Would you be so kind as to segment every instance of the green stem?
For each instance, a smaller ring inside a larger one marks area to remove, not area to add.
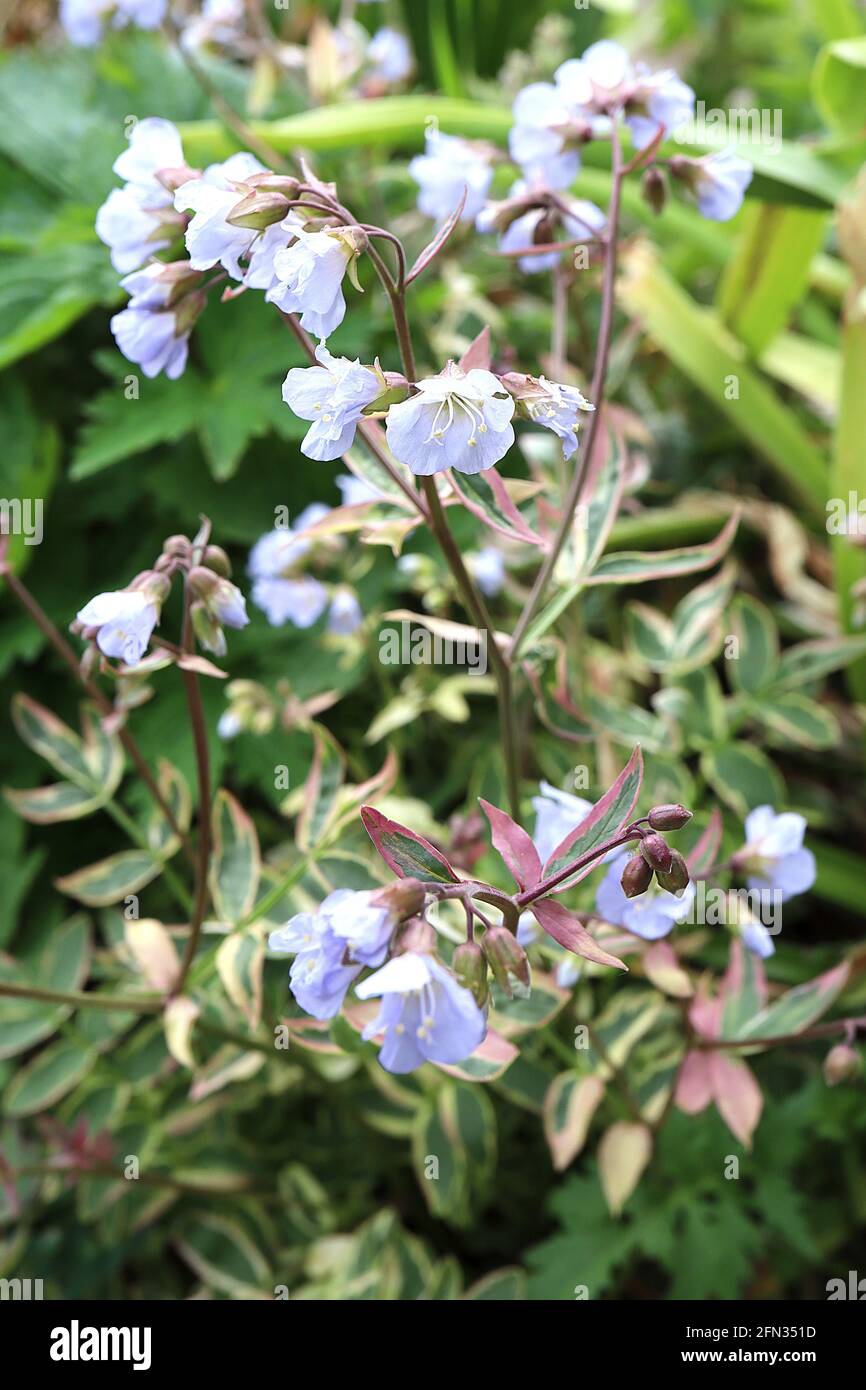
[[[211,807],[209,754],[206,725],[197,675],[193,670],[182,671],[195,752],[198,787],[198,849],[194,901],[189,932],[174,993],[181,994],[197,950],[208,900],[208,871],[211,845],[210,826]],[[192,652],[193,646],[191,612],[191,593],[189,584],[185,581],[183,626],[181,645],[185,651]],[[193,565],[200,563],[200,554],[206,543],[209,524],[205,524],[200,535],[200,543],[193,555]]]
[[[144,852],[152,854],[155,861],[159,858],[149,848],[137,825],[119,804],[112,800],[105,804],[104,809],[137,847]],[[170,865],[166,862],[162,862],[161,873],[181,909],[186,913],[190,912],[192,900],[186,887]]]
[[[159,1013],[163,1006],[163,1000],[156,996],[134,996],[130,997],[103,995],[80,991],[58,991],[37,986],[20,985],[7,981],[0,981],[0,996],[4,996],[73,1007],[89,1007],[114,1012]]]

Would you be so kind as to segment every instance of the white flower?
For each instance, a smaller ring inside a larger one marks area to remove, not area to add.
[[[99,628],[94,639],[105,656],[123,660],[127,666],[134,666],[144,654],[153,630],[159,619],[159,606],[141,590],[106,591],[92,598],[77,614],[77,619],[87,627]]]
[[[287,577],[310,550],[312,541],[301,534],[329,514],[331,510],[326,504],[312,503],[300,513],[291,527],[279,527],[261,537],[252,548],[247,569],[254,579]]]
[[[531,798],[536,814],[533,841],[543,864],[547,862],[554,850],[580,823],[592,809],[593,803],[556,788],[543,780],[540,784],[541,795]]]
[[[127,181],[123,189],[113,189],[97,212],[95,227],[99,238],[112,249],[111,262],[119,272],[126,273],[139,267],[159,250],[164,249],[179,232],[181,223],[172,206],[172,195],[156,177],[161,170],[183,166],[184,158],[179,133],[172,123],[158,118],[147,118],[137,123],[130,134],[128,148],[114,161],[114,171]]]
[[[576,450],[578,442],[579,412],[592,412],[595,408],[577,388],[552,382],[540,376],[536,382],[520,396],[521,406],[533,422],[550,430],[562,441],[564,459],[570,458]]]
[[[572,203],[574,214],[562,217],[560,240],[589,240],[603,229],[606,220],[603,211],[589,201],[581,200]],[[510,253],[535,246],[535,236],[538,225],[548,216],[543,208],[533,208],[514,220],[499,239],[499,250]],[[518,258],[517,264],[524,273],[536,273],[554,268],[560,262],[561,252],[555,251],[546,254],[542,253],[529,254]]]
[[[694,110],[694,92],[670,69],[652,73],[644,63],[633,64],[626,50],[614,41],[602,40],[590,46],[579,60],[569,60],[558,69],[556,75],[557,84],[573,103],[585,107],[590,114],[622,108],[636,148],[642,149],[652,141],[660,126],[669,132],[686,121]]]
[[[187,361],[189,331],[178,333],[178,323],[175,313],[169,310],[154,312],[150,307],[138,307],[133,301],[127,308],[114,315],[110,321],[110,327],[120,350],[127,359],[140,366],[145,376],[151,379],[163,371],[169,379],[175,380],[182,374]]]
[[[175,193],[175,207],[180,211],[192,210],[193,214],[186,231],[185,238],[192,268],[205,271],[219,263],[237,281],[245,276],[238,259],[248,253],[259,234],[255,229],[231,226],[226,220],[231,211],[244,197],[244,190],[235,186],[264,168],[253,155],[244,152],[233,155],[226,161],[209,166],[202,175],[182,183]]]
[[[492,168],[488,160],[467,142],[458,137],[444,134],[436,129],[426,135],[425,154],[413,157],[409,165],[409,173],[419,186],[418,207],[421,212],[437,221],[444,221],[455,211],[466,189],[466,201],[461,214],[461,221],[473,221],[483,206],[492,178]]]
[[[253,243],[248,253],[243,282],[247,288],[279,292],[282,286],[275,273],[274,263],[277,252],[287,249],[290,237],[284,223],[274,223],[264,229]],[[266,295],[270,302],[272,296]]]
[[[441,374],[417,382],[417,393],[389,408],[386,425],[387,441],[395,457],[417,475],[430,475],[450,468],[472,475],[493,466],[506,454],[515,438],[511,421],[514,411],[514,401],[504,390],[497,377],[488,371],[475,368],[466,373],[452,363]]]
[[[350,238],[326,231],[307,232],[296,218],[291,215],[280,225],[295,236],[293,245],[275,252],[273,266],[277,284],[267,295],[268,300],[275,303],[285,312],[301,314],[300,324],[320,340],[325,340],[339,325],[345,316],[346,306],[342,288],[342,281],[356,252]]]
[[[767,958],[775,953],[775,945],[769,932],[763,924],[755,919],[740,923],[739,932],[744,945],[755,954],[762,958]]]
[[[315,353],[320,366],[293,369],[288,372],[282,390],[283,400],[299,418],[313,422],[301,445],[301,452],[315,460],[332,460],[346,453],[353,443],[357,424],[364,410],[383,391],[383,384],[373,371],[345,358],[333,356],[321,343]]]
[[[736,859],[746,867],[748,888],[755,890],[772,890],[780,893],[782,901],[809,890],[816,878],[815,858],[810,850],[803,848],[803,840],[807,822],[802,815],[791,813],[776,814],[770,805],[762,805],[750,812],[745,821],[746,846],[737,853]]]
[[[302,629],[312,626],[322,615],[328,604],[328,590],[317,580],[307,575],[296,579],[266,578],[254,580],[252,592],[253,602],[264,612],[272,626],[280,626],[288,622]]]
[[[731,219],[739,210],[743,202],[745,191],[753,178],[753,168],[748,162],[735,154],[732,150],[727,149],[692,161],[692,175],[689,179],[697,200],[699,210],[703,216],[711,220],[724,221]]]
[[[114,0],[60,0],[60,21],[66,35],[72,44],[81,47],[91,47],[98,43],[102,33],[104,21],[113,7]]]
[[[211,43],[220,46],[227,47],[236,41],[243,33],[245,14],[244,0],[204,0],[200,14],[191,16],[181,34],[181,45],[187,49],[195,49]]]
[[[234,738],[242,731],[243,727],[242,721],[234,711],[227,709],[220,716],[217,725],[217,733],[220,738],[227,740]]]
[[[370,41],[367,50],[367,58],[371,66],[372,75],[387,83],[395,84],[405,81],[411,74],[413,66],[411,47],[405,35],[389,27],[383,27],[376,32]]]
[[[209,611],[219,624],[235,629],[241,629],[250,621],[246,611],[246,600],[240,589],[226,578],[220,578],[205,602]]]
[[[117,12],[116,23],[128,22],[147,30],[158,28],[165,18],[168,6],[167,0],[117,0]]]
[[[661,125],[667,133],[688,121],[694,112],[695,92],[670,69],[647,75],[639,64],[636,90],[626,107],[626,122],[631,131],[633,144],[638,149],[643,149],[654,139]]]
[[[357,597],[350,589],[339,589],[332,599],[328,617],[328,628],[334,635],[347,636],[355,632],[363,621],[363,613]]]
[[[467,567],[479,588],[485,596],[494,597],[501,590],[506,574],[504,557],[501,551],[493,546],[485,546],[479,551],[467,556]]]
[[[148,117],[136,122],[129,135],[128,146],[115,161],[113,167],[114,172],[128,183],[154,190],[161,190],[169,206],[172,200],[170,193],[160,184],[156,176],[161,169],[183,168],[185,162],[180,133],[171,121],[155,117]]]
[[[366,1041],[382,1033],[383,1039],[379,1059],[384,1068],[395,1073],[410,1072],[427,1060],[453,1064],[463,1060],[473,1052],[486,1036],[487,1022],[469,990],[460,985],[452,974],[432,956],[408,952],[390,959],[383,967],[355,988],[360,999],[382,997],[383,1001],[378,1014],[364,1029],[362,1036]]]

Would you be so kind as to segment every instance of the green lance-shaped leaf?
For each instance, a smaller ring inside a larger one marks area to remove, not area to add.
[[[554,850],[544,867],[544,875],[546,879],[566,868],[569,863],[579,858],[614,836],[626,825],[636,804],[643,777],[643,760],[638,746],[625,767],[609,790],[603,795],[584,819]],[[563,891],[591,871],[589,867],[553,891]]]
[[[753,1016],[736,1030],[734,1036],[737,1040],[769,1038],[799,1033],[806,1029],[826,1012],[845,986],[851,972],[847,961],[842,964],[816,978],[790,990]]]
[[[701,757],[701,772],[716,794],[742,818],[753,808],[763,803],[780,804],[785,798],[784,782],[778,770],[762,751],[753,745],[739,740],[721,747],[706,749]]]
[[[836,746],[841,741],[841,730],[838,720],[831,710],[799,693],[791,691],[774,695],[770,693],[763,696],[753,713],[778,740],[814,750],[820,750]]]
[[[591,585],[608,584],[630,584],[679,577],[711,568],[722,558],[729,548],[736,533],[739,518],[736,514],[731,516],[713,540],[700,545],[652,552],[614,552],[604,556],[586,582]]]
[[[621,302],[676,365],[747,440],[816,516],[824,517],[828,478],[823,460],[794,413],[777,396],[746,359],[745,351],[726,329],[667,275],[650,249],[642,244],[627,256],[620,291]],[[736,391],[726,389],[735,384]]]
[[[715,655],[721,643],[720,617],[729,600],[734,580],[734,570],[727,564],[712,578],[692,588],[677,606],[673,616],[674,640],[671,655],[674,669],[687,671],[707,664]]]
[[[457,876],[445,857],[424,838],[385,816],[373,807],[363,806],[360,813],[363,823],[378,852],[393,871],[400,877],[415,877],[424,882],[458,882]]]
[[[90,1069],[98,1056],[95,1049],[82,1046],[77,1042],[64,1040],[50,1044],[17,1072],[2,1095],[2,1111],[9,1116],[23,1116],[37,1114],[55,1105],[74,1088]]]
[[[55,879],[55,884],[59,889],[89,906],[107,906],[120,901],[127,896],[134,893],[155,879],[161,873],[161,865],[150,852],[135,849],[121,852],[67,875]]]
[[[447,1127],[438,1105],[432,1101],[419,1111],[413,1130],[412,1141],[413,1165],[421,1191],[432,1214],[455,1225],[465,1225],[469,1216],[469,1158],[467,1150]]]
[[[778,688],[792,689],[821,679],[828,674],[866,655],[866,636],[853,636],[808,640],[787,649],[781,655],[774,685]]]
[[[115,734],[106,732],[96,711],[86,704],[81,707],[81,722],[85,762],[95,785],[101,788],[107,798],[114,794],[122,779],[124,768],[124,755],[122,745]]]
[[[217,951],[216,962],[219,976],[230,999],[243,1015],[251,1028],[256,1028],[261,1016],[263,989],[263,972],[265,956],[265,945],[261,935],[256,929],[233,933],[224,939]]]
[[[201,1280],[210,1288],[233,1297],[247,1297],[257,1294],[272,1293],[274,1284],[273,1275],[267,1262],[240,1223],[230,1218],[214,1214],[201,1214],[185,1227],[181,1236],[175,1243],[179,1254]]]
[[[542,539],[534,532],[510,497],[505,483],[493,467],[480,474],[449,474],[449,480],[454,491],[469,511],[476,516],[490,529],[512,540],[521,540],[538,546]]]
[[[89,922],[84,915],[78,914],[52,932],[45,947],[33,966],[32,975],[21,967],[0,961],[0,979],[20,984],[29,983],[60,992],[72,992],[81,988],[87,977],[91,953],[91,936]],[[0,1059],[24,1052],[52,1034],[72,1012],[72,1007],[25,999],[5,998],[3,1002],[2,1015],[0,1019]]]
[[[597,1076],[580,1076],[570,1071],[559,1075],[550,1086],[544,1102],[544,1131],[555,1171],[562,1171],[567,1168],[584,1146],[592,1119],[605,1093],[605,1083]]]
[[[261,869],[261,863],[258,839],[253,822],[234,797],[224,789],[219,789],[214,800],[212,818],[213,845],[209,875],[209,885],[216,913],[220,920],[231,923],[240,922],[250,913],[254,905]]]
[[[754,1017],[764,1008],[767,998],[767,985],[763,964],[758,956],[745,948],[739,939],[734,938],[731,943],[728,967],[720,989],[720,997],[723,1002],[720,1031],[719,1036],[723,1039],[735,1039],[742,1028],[747,1026]]]
[[[757,356],[787,324],[791,313],[808,288],[812,258],[820,250],[827,224],[827,213],[806,208],[753,203],[746,209],[736,247],[725,268],[718,290],[718,309],[723,323],[732,330],[753,356]]]
[[[186,779],[176,766],[165,758],[159,760],[157,776],[157,783],[181,831],[185,832],[190,827],[192,811],[192,800]],[[149,816],[146,835],[149,848],[160,858],[170,857],[179,847],[180,841],[167,822],[159,807],[154,806]]]
[[[4,788],[4,796],[9,805],[24,819],[36,824],[49,824],[80,819],[95,812],[104,804],[105,798],[101,795],[94,795],[70,783],[58,783],[32,789],[22,789]]]
[[[778,631],[772,615],[764,605],[749,595],[738,595],[732,604],[733,634],[738,642],[736,658],[730,661],[727,668],[732,687],[747,694],[756,695],[773,682],[778,665],[779,655]]]
[[[345,759],[339,746],[327,730],[317,725],[313,732],[314,744],[314,753],[310,771],[304,790],[304,804],[296,826],[296,844],[305,853],[324,839],[337,811],[339,793],[343,783],[345,770]]]
[[[17,732],[23,741],[43,758],[63,777],[95,794],[101,789],[86,758],[83,739],[49,710],[24,694],[20,693],[13,697],[11,708],[13,722]]]

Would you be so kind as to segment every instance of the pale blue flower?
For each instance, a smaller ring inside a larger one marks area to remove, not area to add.
[[[748,889],[763,891],[770,889],[780,893],[782,901],[809,890],[816,879],[815,857],[811,851],[802,846],[807,823],[803,816],[795,813],[776,813],[770,805],[762,805],[751,811],[745,821],[746,846],[735,856],[746,868]]]
[[[581,822],[592,809],[594,803],[556,788],[545,781],[540,781],[540,795],[532,798],[532,804],[536,814],[533,842],[544,865],[554,850]]]
[[[404,34],[386,26],[378,30],[371,39],[367,48],[367,59],[371,66],[371,75],[389,84],[395,84],[405,81],[411,74],[413,66],[412,53],[409,42]]]
[[[134,294],[128,306],[110,318],[110,327],[119,349],[127,359],[139,366],[146,377],[152,378],[163,372],[172,381],[183,373],[187,361],[189,336],[194,322],[194,315],[185,315],[183,324],[178,320],[179,303],[167,308],[171,287],[148,275],[149,267],[124,278],[120,284]],[[140,287],[140,293],[135,293],[135,286]]]
[[[160,609],[158,604],[142,590],[105,591],[89,601],[75,616],[87,628],[99,628],[94,637],[99,650],[107,657],[121,660],[128,666],[133,666],[140,661],[146,650],[154,628],[159,621]]]
[[[343,506],[359,505],[371,501],[378,501],[383,499],[384,495],[379,489],[365,479],[358,478],[353,475],[347,474],[337,476],[335,482],[341,493]]]
[[[727,221],[739,211],[747,188],[753,178],[753,167],[731,150],[727,149],[693,161],[693,173],[689,181],[694,191],[701,214],[710,220]]]
[[[484,369],[473,369],[466,373],[452,363],[440,375],[417,382],[417,391],[405,401],[392,405],[387,416],[387,442],[394,456],[417,475],[431,475],[449,468],[472,475],[493,466],[507,453],[515,438],[511,421],[514,411],[514,401],[503,389],[497,377]]]
[[[628,898],[621,887],[621,874],[632,855],[625,849],[610,859],[607,873],[596,890],[596,911],[609,924],[620,926],[646,940],[657,940],[669,934],[675,923],[684,921],[689,914],[695,894],[694,884],[690,881],[680,898],[653,882],[645,893],[634,898]]]
[[[356,595],[349,589],[341,588],[334,594],[329,611],[328,620],[328,630],[335,635],[348,636],[355,632],[361,625],[363,621],[363,611]]]
[[[202,175],[185,181],[176,191],[174,200],[176,209],[193,213],[186,230],[185,241],[193,269],[205,270],[219,264],[237,281],[245,276],[238,259],[247,255],[260,233],[256,230],[231,225],[226,219],[244,196],[244,191],[235,186],[264,168],[252,154],[242,152],[231,156],[228,160],[209,166]]]
[[[454,1064],[463,1060],[478,1047],[486,1035],[487,1020],[469,990],[461,986],[452,974],[432,956],[408,952],[391,959],[385,966],[355,988],[360,999],[383,997],[379,1013],[365,1028],[362,1035],[365,1040],[384,1035],[378,1059],[385,1069],[395,1073],[407,1073],[428,1061]]]
[[[296,953],[290,972],[290,988],[300,1007],[314,1018],[323,1019],[334,1017],[339,1011],[348,988],[364,966],[380,964],[387,952],[395,921],[389,909],[371,904],[371,893],[340,889],[330,894],[315,913],[299,913],[268,937],[268,948],[279,953]]]
[[[488,597],[495,597],[500,591],[505,580],[506,571],[504,557],[501,551],[493,545],[487,545],[477,552],[469,554],[466,558],[467,567],[481,592]]]
[[[276,578],[261,578],[254,581],[252,591],[253,602],[263,611],[272,626],[280,626],[288,622],[301,629],[309,628],[317,622],[328,606],[328,591],[322,583],[308,575],[292,579]]]
[[[563,189],[572,185],[580,168],[580,156],[577,149],[567,145],[567,129],[583,118],[582,106],[569,100],[561,86],[544,82],[529,84],[518,93],[513,105],[514,124],[509,135],[510,156],[520,167],[528,180],[555,189]]]
[[[755,954],[762,958],[767,958],[775,953],[775,945],[768,930],[760,921],[753,920],[740,924],[739,932],[744,945]]]
[[[319,461],[332,460],[346,453],[353,443],[357,424],[366,408],[383,390],[382,382],[373,371],[343,357],[334,357],[321,343],[315,353],[320,366],[293,369],[288,372],[282,388],[283,401],[302,419],[313,422],[300,447],[306,456]]]
[[[467,142],[459,137],[445,134],[438,130],[430,130],[426,136],[425,153],[414,157],[409,163],[409,173],[419,186],[418,207],[422,213],[438,221],[444,221],[454,213],[466,189],[466,201],[461,214],[461,221],[473,221],[483,206],[492,178],[492,168],[488,159]]]
[[[299,513],[293,526],[278,527],[259,538],[251,550],[248,565],[248,572],[254,579],[285,578],[294,573],[311,548],[313,541],[303,533],[328,515],[332,509],[322,503],[313,503]]]
[[[569,459],[577,449],[580,412],[591,412],[596,408],[583,395],[578,388],[549,381],[541,376],[534,385],[523,390],[520,395],[521,406],[533,422],[551,431],[561,440],[564,458]]]

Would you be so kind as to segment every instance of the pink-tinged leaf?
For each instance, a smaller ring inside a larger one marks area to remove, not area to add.
[[[561,904],[548,897],[531,903],[530,909],[545,932],[566,949],[594,963],[627,971],[627,967],[621,960],[602,949],[574,913],[570,912]]]
[[[541,874],[541,860],[529,834],[506,813],[479,798],[482,809],[490,822],[493,846],[501,856],[515,881],[521,889],[531,888],[540,882]]]
[[[647,978],[659,989],[673,998],[690,998],[694,992],[692,982],[688,973],[683,967],[673,947],[667,941],[656,941],[643,953],[642,962]]]
[[[305,852],[322,843],[331,827],[338,808],[338,800],[344,779],[345,756],[333,736],[323,726],[315,725],[313,731],[314,755],[304,789],[304,803],[297,823],[295,835],[297,846]]]
[[[722,1051],[713,1051],[708,1054],[710,1075],[716,1104],[721,1116],[731,1131],[747,1148],[751,1148],[752,1135],[759,1121],[763,1105],[763,1097],[759,1086],[752,1073],[742,1060],[733,1058]]]
[[[762,961],[756,954],[746,949],[738,938],[732,938],[729,955],[729,963],[719,989],[719,1000],[722,1006],[719,1036],[725,1039],[732,1039],[739,1036],[739,1031],[765,1007],[767,998],[767,983]]]
[[[543,1111],[544,1131],[555,1171],[564,1171],[584,1146],[592,1119],[605,1093],[605,1083],[597,1076],[578,1077],[573,1071],[557,1075],[546,1093]]]
[[[188,653],[182,653],[174,658],[179,669],[196,674],[221,679],[226,679],[228,674],[208,659],[196,654]]]
[[[544,877],[550,877],[564,869],[572,862],[616,836],[629,821],[638,798],[643,776],[642,754],[638,745],[634,750],[628,763],[611,787],[602,797],[584,819],[554,850],[544,867]],[[561,892],[577,883],[597,866],[595,861],[557,887],[554,891]]]
[[[467,372],[474,369],[490,370],[492,357],[490,339],[490,326],[485,325],[463,354],[459,360],[459,365],[463,371]]]
[[[678,1075],[674,1099],[677,1108],[687,1114],[696,1114],[702,1112],[710,1103],[713,1098],[713,1088],[707,1052],[695,1050],[687,1053],[684,1059]]]
[[[429,265],[444,246],[458,224],[463,211],[468,193],[468,186],[464,186],[464,190],[460,202],[445,222],[439,229],[434,237],[420,253],[405,278],[405,285],[412,283]]]
[[[598,1148],[599,1177],[608,1207],[613,1216],[618,1216],[636,1186],[650,1159],[652,1152],[652,1132],[646,1124],[619,1120],[604,1132]]]
[[[788,991],[741,1025],[734,1035],[737,1040],[754,1039],[756,1043],[763,1039],[800,1033],[824,1014],[845,986],[851,973],[849,961],[842,964],[816,978]]]
[[[714,807],[707,826],[686,858],[690,874],[693,878],[708,873],[716,864],[722,837],[723,823],[718,807]]]
[[[379,854],[398,876],[419,878],[422,882],[459,882],[458,877],[446,858],[429,842],[404,826],[388,818],[371,806],[362,806],[360,813],[363,823]]]
[[[519,1055],[519,1049],[494,1029],[490,1028],[485,1038],[470,1056],[460,1063],[452,1064],[434,1063],[439,1069],[462,1080],[477,1083],[486,1083],[497,1079],[503,1075],[511,1064]]]
[[[713,541],[695,546],[652,552],[618,552],[605,555],[585,582],[589,585],[610,584],[630,584],[691,574],[713,567],[725,554],[733,541],[739,521],[739,513],[734,513]]]
[[[711,998],[706,984],[702,983],[699,987],[698,992],[689,1008],[689,1020],[694,1031],[702,1038],[714,1039],[719,1036],[723,1003],[723,999]]]
[[[492,530],[512,540],[526,541],[538,547],[543,547],[544,541],[528,524],[511,498],[502,478],[492,468],[478,474],[463,474],[458,477],[453,471],[449,473],[449,481],[455,493],[466,508]]]

